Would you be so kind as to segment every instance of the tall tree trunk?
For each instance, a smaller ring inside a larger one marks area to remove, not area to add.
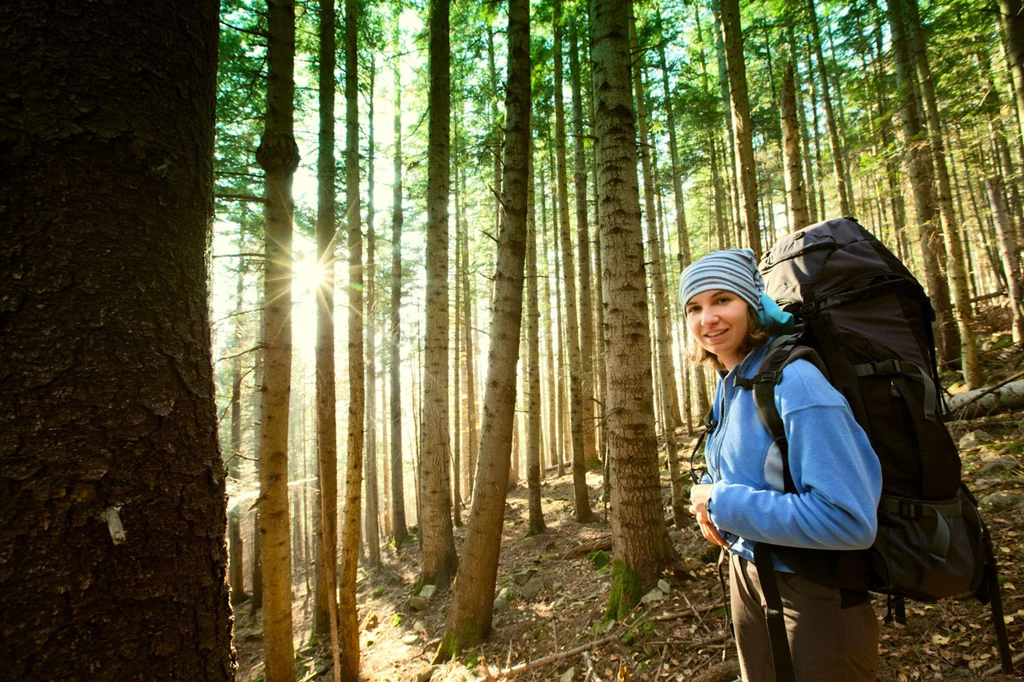
[[[671,479],[673,517],[677,526],[681,528],[686,518],[683,480],[679,469],[674,428],[679,419],[678,400],[675,389],[675,371],[671,349],[672,341],[668,318],[667,284],[663,265],[662,250],[657,223],[654,197],[656,182],[649,151],[653,146],[647,126],[646,101],[641,64],[642,58],[636,36],[635,17],[631,13],[629,20],[631,53],[638,56],[632,60],[632,77],[634,85],[641,166],[644,182],[644,214],[652,272],[651,279],[654,298],[655,342],[657,350],[654,367],[657,377],[657,386],[661,395],[661,421],[665,439]]]
[[[584,142],[583,105],[582,83],[577,22],[576,14],[570,16],[570,73],[572,88],[572,111],[573,117],[575,202],[577,222],[577,259],[579,270],[579,325],[581,360],[581,382],[584,436],[584,455],[587,468],[592,468],[599,463],[596,442],[594,362],[594,321],[590,261],[590,230],[587,206],[587,178]]]
[[[349,258],[348,269],[349,278],[348,345],[349,395],[344,516],[342,522],[341,542],[342,546],[339,585],[339,620],[341,636],[341,678],[346,682],[357,682],[359,674],[359,635],[357,618],[356,587],[360,540],[362,476],[363,472],[365,401],[365,377],[363,343],[363,280],[361,212],[359,189],[358,46],[359,0],[346,0],[345,33],[346,169],[346,217]]]
[[[560,431],[558,427],[558,417],[556,383],[557,368],[555,358],[553,332],[553,323],[551,317],[551,289],[550,284],[553,274],[549,259],[547,219],[547,186],[543,165],[540,174],[541,200],[541,242],[544,256],[543,307],[539,308],[542,316],[541,323],[545,330],[545,344],[547,375],[548,419],[549,451],[549,465],[560,465],[559,445],[560,439]]]
[[[471,286],[469,252],[469,236],[467,228],[463,235],[461,246],[463,267],[462,272],[462,307],[464,338],[464,352],[466,395],[467,444],[468,448],[467,459],[468,482],[466,490],[467,498],[472,496],[478,456],[478,441],[476,365],[476,346],[474,338],[472,307],[474,303]]]
[[[541,454],[543,443],[541,432],[541,397],[539,331],[540,316],[538,303],[537,242],[532,134],[528,153],[529,173],[527,188],[526,280],[526,319],[527,433],[526,439],[527,455],[528,512],[529,516],[528,534],[535,535],[547,532],[543,516],[541,492],[542,469]]]
[[[724,126],[728,141],[727,150],[729,162],[725,167],[726,171],[723,178],[723,185],[730,186],[729,167],[735,171],[737,164],[734,117],[731,103],[729,75],[721,19],[722,12],[721,0],[712,0],[712,9],[715,15],[713,20],[714,26],[716,58],[718,65],[718,79],[720,99],[724,114]],[[726,222],[730,222],[738,229],[742,228],[741,200],[739,196],[739,189],[737,185],[733,185],[729,193],[731,220]]]
[[[288,438],[291,377],[291,307],[292,179],[300,157],[293,132],[295,8],[293,0],[268,0],[268,73],[266,125],[257,153],[257,160],[265,171],[266,222],[265,267],[265,369],[262,408],[262,437],[260,475],[260,511],[264,614],[264,653],[267,682],[289,682],[294,679],[291,601],[290,521],[288,503]]]
[[[479,644],[491,631],[494,593],[500,549],[516,396],[516,373],[523,307],[524,262],[526,254],[528,165],[530,126],[530,75],[529,0],[509,0],[509,28],[508,32],[509,76],[506,91],[506,135],[501,203],[503,210],[498,244],[494,307],[490,329],[490,346],[477,481],[467,531],[464,559],[459,570],[438,658],[446,658]]]
[[[889,17],[893,35],[893,49],[905,141],[909,158],[908,168],[914,196],[920,242],[928,292],[936,311],[938,335],[936,340],[943,363],[953,362],[959,355],[959,342],[950,300],[949,285],[943,273],[946,257],[945,249],[936,220],[937,216],[933,166],[928,149],[922,145],[926,134],[922,127],[916,75],[909,51],[909,36],[907,32],[905,0],[896,0],[889,5]]]
[[[316,229],[317,256],[321,271],[321,280],[317,295],[316,394],[317,449],[318,453],[318,492],[321,498],[317,538],[316,583],[313,617],[314,633],[322,636],[331,634],[330,614],[333,606],[327,601],[336,599],[335,585],[337,546],[337,445],[334,316],[334,283],[335,279],[336,219],[335,118],[334,114],[336,49],[334,0],[321,0],[320,10],[319,45],[320,55],[319,92],[318,209]]]
[[[571,425],[572,469],[575,500],[575,517],[578,522],[591,522],[595,517],[590,507],[588,490],[586,484],[586,454],[584,432],[586,428],[584,423],[583,362],[581,355],[576,286],[576,271],[570,234],[567,180],[566,139],[562,91],[563,87],[562,32],[562,0],[554,0],[554,81],[555,125],[559,219],[559,242],[562,259],[562,278],[565,294],[565,317],[567,346],[569,363],[569,412]]]
[[[654,583],[672,555],[662,514],[655,431],[647,300],[645,282],[636,151],[636,130],[630,89],[629,4],[611,0],[592,0],[590,11],[596,106],[595,130],[598,161],[604,277],[608,385],[607,428],[611,472],[613,553],[616,558],[609,612],[622,618]]]
[[[999,239],[998,244],[1003,267],[1007,280],[1008,294],[1011,306],[1013,342],[1019,345],[1024,339],[1024,311],[1022,297],[1022,283],[1017,258],[1017,247],[1009,220],[998,176],[993,176],[986,179],[986,188]]]
[[[5,3],[0,8],[0,73],[7,95],[0,101],[5,143],[0,159],[0,272],[2,323],[0,363],[0,607],[2,676],[12,680],[187,680],[234,680],[227,574],[225,472],[217,442],[205,258],[213,215],[212,169],[217,59],[218,2],[200,0],[183,12],[177,3],[106,3],[100,11],[85,11],[80,5]]]
[[[740,21],[738,0],[720,0],[722,29],[724,38],[730,88],[730,101],[735,132],[737,183],[740,189],[743,211],[743,222],[746,232],[747,245],[754,251],[756,257],[760,258],[762,250],[757,203],[757,185],[744,57],[743,52],[743,37]]]
[[[391,494],[393,536],[397,552],[407,537],[405,506],[402,422],[401,353],[401,330],[402,268],[401,242],[404,217],[403,207],[402,103],[401,53],[394,55],[393,78],[395,84],[394,135],[395,144],[393,194],[390,335],[390,360]]]
[[[365,277],[366,306],[365,310],[366,348],[365,447],[365,485],[366,491],[365,532],[368,565],[372,568],[378,567],[380,563],[379,501],[377,464],[376,371],[376,260],[375,209],[374,204],[375,182],[374,166],[375,152],[374,121],[374,87],[376,71],[375,58],[369,62],[368,84],[370,92],[368,101],[367,206],[367,255]]]
[[[1024,145],[1024,11],[1021,0],[1000,0],[1000,10],[1003,32],[1006,43],[1007,53],[1012,80],[1014,98],[1017,110],[1019,144]]]
[[[821,98],[824,108],[832,155],[834,178],[836,182],[840,203],[840,212],[842,216],[853,216],[853,205],[851,199],[851,189],[847,185],[847,176],[844,165],[843,147],[841,143],[832,102],[827,68],[824,60],[821,35],[815,7],[814,0],[807,0],[808,18],[812,29],[813,45],[817,62]]]
[[[423,386],[422,467],[423,517],[420,524],[423,538],[421,582],[447,589],[458,563],[453,537],[449,471],[448,349],[449,306],[448,295],[448,207],[450,184],[450,52],[449,19],[450,0],[431,0],[429,26],[429,94],[427,223],[427,309],[424,357],[425,373]]]
[[[243,326],[242,307],[244,299],[244,283],[246,269],[244,259],[240,258],[236,283],[236,303],[233,336],[233,345],[236,355],[232,360],[232,388],[230,400],[230,449],[228,453],[228,476],[236,485],[240,483],[241,476],[240,472],[242,433],[242,417],[241,413],[242,393],[241,349]],[[244,555],[241,528],[241,504],[237,503],[228,510],[229,585],[231,592],[231,602],[234,606],[247,598],[244,589]],[[238,253],[244,252],[244,227],[239,228]]]
[[[259,506],[256,505],[253,515],[252,542],[252,585],[253,595],[250,607],[250,616],[255,619],[263,607],[263,592],[261,538],[259,512]],[[259,349],[256,354],[254,374],[253,413],[261,416],[265,382],[264,378],[265,358],[265,309],[260,298],[260,316],[258,327]],[[260,463],[262,459],[262,424],[260,419],[253,419],[254,463],[258,478],[260,474]],[[257,288],[262,293],[266,288],[261,279]]]
[[[460,152],[458,127],[459,117],[456,113],[455,122],[455,129],[453,134],[455,151],[452,159],[455,178],[453,191],[456,229],[454,266],[455,270],[454,313],[454,338],[452,361],[454,366],[452,394],[453,419],[452,468],[453,520],[455,528],[462,527],[462,461],[461,386],[460,381],[462,373],[460,359],[462,328],[460,314],[462,271],[465,267],[462,257],[461,242],[464,229],[461,206],[463,198],[460,186],[460,167],[459,160]]]
[[[916,61],[925,108],[931,155],[934,163],[938,206],[942,222],[942,232],[948,257],[948,279],[955,306],[953,311],[958,329],[963,373],[968,390],[982,386],[983,380],[973,326],[973,317],[962,245],[960,239],[960,227],[954,213],[942,125],[940,120],[934,86],[916,0],[889,0],[895,4],[906,2],[906,14],[912,53]]]
[[[799,126],[797,116],[794,69],[793,61],[789,61],[786,65],[780,107],[783,143],[783,160],[785,184],[788,197],[790,230],[797,231],[810,224],[803,184],[803,169],[800,152]]]

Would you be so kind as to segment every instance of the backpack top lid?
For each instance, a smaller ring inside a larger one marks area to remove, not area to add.
[[[823,301],[833,295],[863,288],[872,284],[893,280],[902,280],[916,285],[923,299],[927,300],[923,290],[909,271],[889,250],[853,218],[838,218],[825,221],[787,235],[779,240],[761,259],[760,268],[765,280],[766,293],[774,299],[783,310],[799,315],[805,305]]]

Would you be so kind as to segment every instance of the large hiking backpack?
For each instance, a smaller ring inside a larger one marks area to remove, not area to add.
[[[739,383],[753,392],[759,415],[781,451],[786,492],[796,492],[789,470],[787,442],[773,396],[785,365],[799,357],[813,361],[845,397],[881,461],[883,480],[876,541],[864,551],[825,551],[756,544],[755,559],[759,570],[773,571],[772,553],[800,575],[845,590],[869,590],[889,595],[889,620],[905,621],[904,598],[928,601],[972,593],[983,603],[990,603],[1004,672],[1012,671],[991,540],[973,497],[962,482],[959,453],[942,420],[943,403],[938,378],[932,326],[935,315],[922,286],[889,250],[851,217],[826,221],[784,237],[760,260],[767,293],[798,320],[796,334],[775,338],[754,378]],[[778,594],[771,596],[774,580],[762,580],[769,609],[769,624],[777,681],[793,676]]]

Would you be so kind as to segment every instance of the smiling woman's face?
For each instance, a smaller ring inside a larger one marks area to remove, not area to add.
[[[685,309],[688,327],[692,335],[705,350],[714,354],[727,370],[732,370],[743,358],[740,348],[748,333],[748,304],[736,294],[727,290],[709,290],[695,295],[687,301]]]

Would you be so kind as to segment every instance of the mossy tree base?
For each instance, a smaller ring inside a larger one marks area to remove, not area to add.
[[[621,560],[614,560],[612,564],[612,577],[609,601],[605,616],[607,619],[622,620],[641,599],[643,590],[639,576],[634,572]]]
[[[460,653],[478,646],[484,641],[485,635],[475,621],[471,621],[463,625],[459,633],[446,633],[440,643],[431,664],[436,664],[448,661],[458,657]]]

